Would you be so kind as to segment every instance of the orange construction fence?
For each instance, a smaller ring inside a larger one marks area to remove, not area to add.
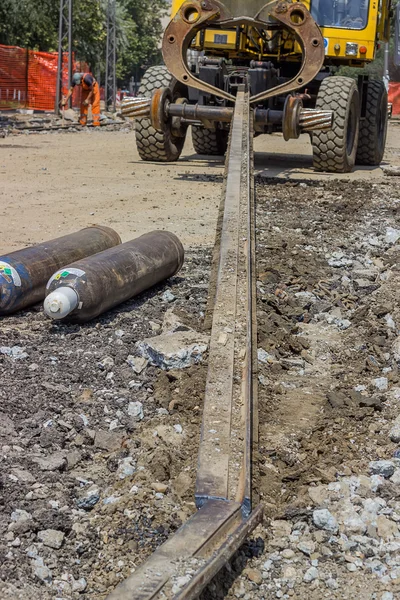
[[[56,93],[58,58],[58,53],[50,53],[34,51],[13,46],[0,45],[0,110],[21,109],[28,109],[48,111],[54,111]],[[62,93],[66,94],[68,83],[68,56],[66,52],[63,57],[63,64]],[[73,70],[88,71],[87,65],[73,62]],[[77,89],[73,96],[73,106],[79,105],[80,95]]]
[[[392,114],[395,115],[400,115],[400,82],[390,82],[389,85],[389,102],[392,103]]]

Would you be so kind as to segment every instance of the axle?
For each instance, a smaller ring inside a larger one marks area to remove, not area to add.
[[[173,129],[178,129],[182,126],[201,122],[205,128],[213,129],[216,123],[231,123],[234,112],[234,107],[228,106],[221,107],[195,104],[189,104],[185,98],[179,98],[173,103],[168,88],[159,88],[151,98],[142,97],[125,99],[122,104],[121,111],[123,116],[133,118],[147,118],[151,120],[152,125],[156,130],[164,131],[169,122]],[[308,108],[304,108],[302,98],[298,96],[288,96],[283,110],[277,110],[258,108],[252,110],[254,127],[255,132],[264,132],[266,127],[272,124],[281,126],[285,139],[296,139],[302,133],[318,130],[328,130],[332,128],[333,115],[332,111],[326,111]]]

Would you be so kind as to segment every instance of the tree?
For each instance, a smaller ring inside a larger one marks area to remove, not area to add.
[[[119,81],[127,84],[131,75],[136,72],[138,67],[147,66],[161,62],[160,44],[163,28],[162,30],[161,18],[166,14],[168,7],[166,0],[121,0],[120,5],[122,19],[117,20],[118,55],[117,64],[117,73]]]
[[[161,60],[159,48],[162,31],[161,19],[166,13],[168,6],[167,0],[116,0],[117,64],[118,84],[127,83],[138,67],[144,64],[153,64]],[[53,52],[58,50],[59,0],[0,0],[0,44],[15,45],[31,49]],[[93,72],[104,74],[106,47],[106,22],[107,0],[73,0],[73,48],[76,59],[87,63]]]

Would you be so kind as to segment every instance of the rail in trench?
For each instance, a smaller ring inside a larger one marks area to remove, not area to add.
[[[197,511],[183,526],[150,556],[148,560],[110,594],[107,600],[143,600],[160,599],[189,600],[196,597],[241,546],[245,539],[262,519],[262,506],[258,505],[253,483],[253,454],[258,442],[256,351],[255,237],[254,216],[253,140],[252,123],[248,95],[243,87],[238,91],[231,128],[230,142],[226,161],[223,192],[223,214],[212,322],[209,358],[195,495]]]

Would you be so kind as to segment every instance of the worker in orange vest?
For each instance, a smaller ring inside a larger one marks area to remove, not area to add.
[[[90,73],[74,73],[72,80],[71,87],[62,101],[62,105],[65,106],[73,92],[75,85],[82,86],[81,104],[80,111],[80,124],[84,127],[87,123],[87,119],[89,104],[92,108],[93,126],[100,126],[100,91],[98,83]]]

